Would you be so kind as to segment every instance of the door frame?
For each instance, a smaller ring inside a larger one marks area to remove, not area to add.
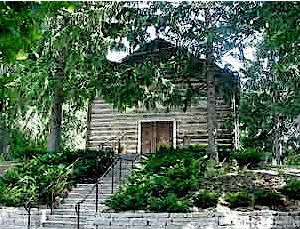
[[[158,121],[165,122],[172,122],[173,126],[173,138],[172,140],[174,149],[176,146],[176,137],[177,139],[176,132],[176,120],[174,119],[161,119],[157,118],[159,119],[143,119],[139,121],[138,122],[138,154],[141,154],[142,142],[142,123],[147,122],[160,122]]]

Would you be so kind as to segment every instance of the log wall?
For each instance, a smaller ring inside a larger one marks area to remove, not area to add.
[[[207,105],[206,98],[201,98],[197,105],[193,105],[185,112],[178,108],[176,109],[172,109],[167,113],[162,111],[158,112],[144,112],[133,110],[122,113],[115,109],[112,105],[108,104],[102,99],[97,97],[91,107],[87,135],[87,148],[95,149],[104,143],[110,145],[117,145],[117,140],[115,139],[107,143],[108,139],[115,138],[124,134],[124,138],[121,140],[121,144],[126,144],[128,153],[134,153],[138,152],[138,142],[139,122],[152,120],[155,121],[176,121],[176,145],[183,145],[183,137],[186,136],[190,139],[190,144],[207,144]],[[231,127],[227,127],[229,122],[232,122],[231,107],[225,103],[222,99],[218,98],[216,108],[218,125],[217,144],[226,145],[232,144],[232,131]]]

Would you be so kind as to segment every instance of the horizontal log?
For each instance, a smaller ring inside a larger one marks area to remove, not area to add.
[[[108,139],[116,137],[117,138],[123,134],[125,134],[125,136],[130,137],[130,136],[132,137],[137,136],[137,132],[127,132],[120,134],[117,132],[100,131],[96,131],[94,132],[90,132],[88,135],[90,140],[91,139],[94,137],[100,137],[104,139]]]
[[[158,114],[165,113],[186,113],[203,112],[207,113],[207,107],[206,105],[204,106],[194,106],[187,108],[187,110],[185,112],[181,109],[171,109],[167,112],[167,110],[166,109],[162,109],[155,112],[153,112],[145,110],[132,110],[125,112],[118,112],[117,110],[113,109],[104,109],[97,107],[93,107],[95,108],[91,109],[91,114],[102,114],[106,115],[111,114],[124,114],[122,115],[131,114],[149,114],[153,113]],[[219,112],[232,112],[231,108],[226,106],[216,106],[216,111]]]
[[[116,136],[124,135],[128,137],[130,136],[137,135],[138,131],[137,128],[122,128],[124,129],[118,128],[114,129],[110,128],[93,128],[95,129],[90,129],[90,131],[86,134],[89,136],[97,136],[95,135],[103,136],[118,137]],[[198,134],[196,135],[207,133],[207,128],[206,124],[200,125],[190,125],[192,126],[181,124],[183,125],[177,125],[176,132],[180,134],[184,133],[185,134]],[[218,129],[217,132],[218,135],[227,134],[231,134],[232,130],[228,129]]]
[[[96,97],[93,102],[93,104],[100,104],[112,106],[114,105],[108,103],[103,99],[99,97]],[[221,96],[216,96],[216,101],[218,102],[223,101],[221,102],[225,102],[224,98]],[[207,97],[205,96],[200,96],[202,97],[197,96],[197,97],[194,98],[200,100],[205,100],[203,101],[207,100]]]
[[[165,119],[185,120],[189,120],[198,119],[207,120],[207,114],[205,113],[195,113],[191,114],[187,113],[169,113],[165,114],[161,113],[162,114],[143,114],[145,115],[137,114],[128,114],[124,115],[118,114],[92,114],[91,117],[91,122],[111,122],[115,121],[124,122],[130,121],[131,122],[135,122],[145,120],[149,120],[153,119],[153,121],[160,119],[164,120]],[[228,114],[222,114],[218,113],[216,116],[218,121],[226,120],[232,118],[230,113]]]
[[[101,147],[102,143],[101,141],[92,141],[94,142],[90,142],[88,145],[89,148],[92,147],[96,148]],[[124,144],[125,144],[127,149],[134,150],[137,148],[137,142],[133,142],[135,143],[127,143],[129,144],[123,143]],[[117,146],[119,145],[113,145],[115,144],[110,145],[106,144],[105,146],[104,144],[104,148],[111,148],[117,150]]]

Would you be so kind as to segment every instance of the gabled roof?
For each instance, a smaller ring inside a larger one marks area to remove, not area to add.
[[[157,38],[147,43],[142,44],[139,49],[128,55],[127,57],[123,58],[119,64],[131,65],[139,63],[151,62],[153,63],[161,61],[166,61],[170,60],[173,56],[180,55],[181,57],[185,57],[190,59],[190,64],[193,72],[198,72],[204,71],[204,65],[207,60],[199,58],[184,48],[176,45],[161,38]],[[227,82],[231,88],[239,82],[238,74],[234,74],[230,69],[223,69],[219,67],[219,66],[215,64],[216,82],[221,81],[221,83]]]

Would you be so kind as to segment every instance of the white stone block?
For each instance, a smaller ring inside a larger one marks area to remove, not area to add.
[[[95,220],[95,224],[98,225],[111,225],[112,219],[112,218],[97,217]]]
[[[146,219],[142,218],[130,218],[129,223],[130,226],[136,226],[134,225],[138,226],[142,226],[142,225],[146,226],[147,224],[147,223]]]
[[[218,225],[221,226],[225,226],[232,225],[233,224],[232,219],[230,216],[226,217],[228,216],[225,216],[221,217],[215,217],[215,219],[211,219],[212,222],[218,222],[217,226]]]
[[[126,226],[130,225],[130,218],[113,218],[112,222],[111,220],[111,225],[113,226],[115,225]]]

